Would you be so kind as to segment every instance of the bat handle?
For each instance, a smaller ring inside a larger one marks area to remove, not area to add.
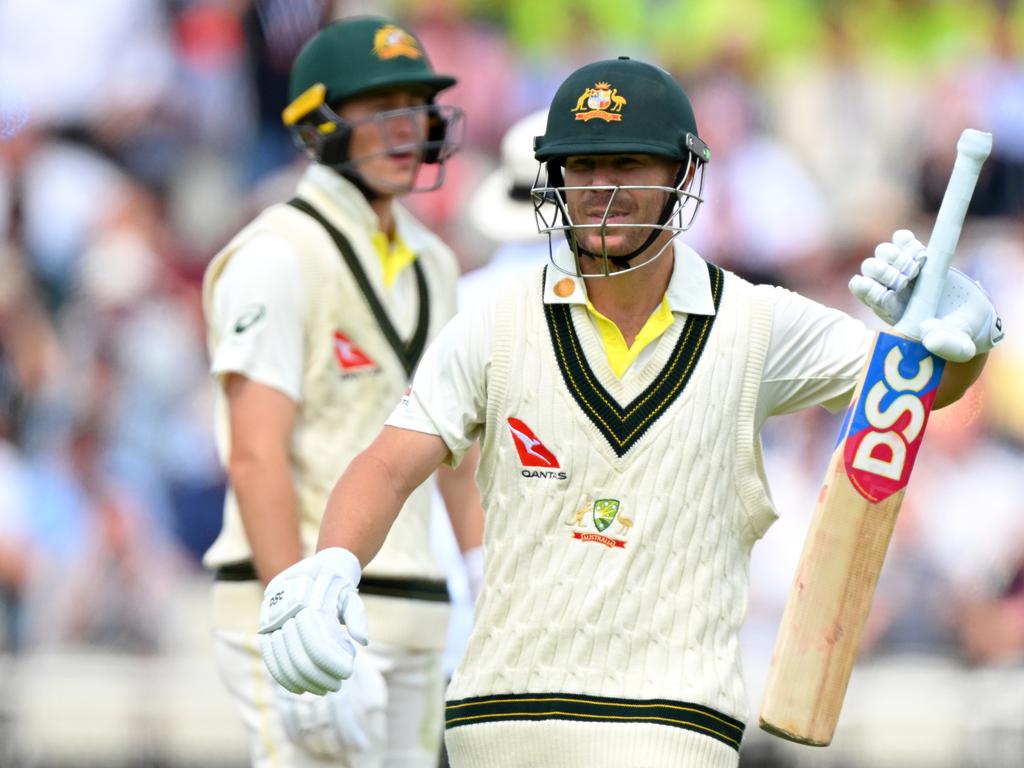
[[[992,134],[968,128],[961,135],[957,144],[957,155],[949,182],[940,206],[927,248],[927,259],[917,279],[905,312],[894,328],[897,332],[916,339],[920,338],[920,323],[934,317],[943,291],[947,272],[952,261],[969,204],[983,163],[990,153],[992,146]]]

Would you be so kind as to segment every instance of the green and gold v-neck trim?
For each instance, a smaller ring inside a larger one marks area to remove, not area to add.
[[[601,383],[586,359],[581,342],[576,332],[571,315],[571,305],[549,303],[544,306],[546,319],[557,365],[567,388],[581,410],[606,439],[617,456],[621,458],[636,444],[647,430],[675,401],[685,388],[705,347],[717,314],[707,315],[689,314],[668,361],[649,386],[627,405],[621,406]],[[716,266],[707,263],[713,301],[716,313],[720,304],[725,274]]]

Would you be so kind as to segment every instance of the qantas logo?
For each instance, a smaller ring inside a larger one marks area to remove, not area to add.
[[[521,463],[524,468],[521,472],[522,477],[554,479],[566,479],[567,475],[564,471],[555,471],[560,469],[560,465],[556,457],[541,441],[525,423],[515,417],[509,417],[507,423]],[[531,470],[525,468],[540,468]]]
[[[355,373],[377,369],[377,364],[362,350],[340,331],[335,331],[333,335],[333,342],[336,361],[344,373]]]
[[[848,412],[839,440],[844,440],[844,463],[848,477],[859,493],[871,502],[878,502],[905,488],[921,443],[943,368],[943,360],[929,354],[921,344],[889,334],[880,334],[864,382],[861,394]]]

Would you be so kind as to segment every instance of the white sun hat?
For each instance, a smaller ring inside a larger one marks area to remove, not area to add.
[[[542,238],[538,232],[530,192],[536,181],[539,165],[534,156],[533,141],[535,136],[542,135],[546,129],[547,108],[524,117],[509,128],[501,142],[501,165],[487,176],[471,199],[469,214],[472,225],[485,237],[498,242],[521,242]],[[543,185],[545,176],[539,181]]]

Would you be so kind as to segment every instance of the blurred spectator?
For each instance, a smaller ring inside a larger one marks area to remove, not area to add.
[[[1024,544],[1017,559],[1002,575],[1001,580],[995,581],[987,592],[974,596],[959,607],[959,634],[965,656],[972,663],[990,665],[1018,665],[1024,661]]]
[[[46,559],[35,564],[28,632],[32,646],[90,645],[131,652],[156,652],[166,628],[161,621],[161,608],[173,583],[177,559],[147,518],[140,500],[106,466],[100,425],[88,418],[75,426],[68,440],[62,464],[50,465],[39,478],[47,490],[35,498],[46,510],[34,527],[35,546]]]
[[[466,142],[468,146],[487,151],[495,150],[507,126],[529,109],[535,109],[542,103],[539,96],[527,93],[513,52],[500,29],[468,16],[461,9],[459,0],[431,0],[409,4],[407,11],[408,21],[431,54],[432,62],[439,71],[460,72],[459,82],[442,98],[445,102],[462,105],[467,113]]]
[[[8,218],[8,225],[17,236],[27,258],[26,266],[43,288],[47,305],[54,310],[65,302],[73,288],[79,258],[93,230],[125,180],[123,173],[109,160],[90,147],[78,142],[65,141],[48,134],[28,132],[9,145],[0,144],[0,187],[7,187],[12,212]],[[58,217],[52,211],[61,211]]]
[[[965,256],[964,265],[969,273],[992,286],[992,297],[999,307],[1008,332],[1005,343],[992,355],[983,384],[989,401],[988,424],[992,433],[1024,447],[1024,401],[1020,383],[1024,377],[1024,300],[1024,223],[1019,218],[994,220],[984,228],[976,227],[964,233],[960,250]]]
[[[84,368],[99,355],[108,357],[112,380],[109,393],[108,438],[112,461],[143,498],[152,522],[178,534],[198,563],[198,556],[217,533],[223,481],[203,407],[209,403],[210,391],[202,345],[203,333],[198,286],[178,274],[173,243],[162,218],[159,200],[128,184],[107,213],[82,256],[77,293],[64,314],[75,321],[66,331],[74,351],[70,354],[74,366]]]
[[[538,104],[527,89],[513,50],[499,29],[463,12],[459,0],[434,0],[408,3],[406,10],[410,25],[431,53],[431,61],[438,71],[459,72],[459,82],[437,98],[439,102],[459,105],[466,111],[466,134],[461,151],[447,165],[447,178],[442,188],[409,200],[410,210],[454,249],[462,270],[471,268],[482,260],[479,244],[467,224],[464,213],[481,180],[492,164],[491,156],[507,126]]]
[[[531,113],[518,121],[506,133],[501,142],[501,163],[482,182],[473,196],[468,213],[473,229],[488,242],[498,246],[488,259],[460,279],[458,302],[461,311],[471,301],[494,300],[503,285],[535,264],[547,261],[549,253],[548,238],[538,232],[531,190],[535,184],[543,186],[546,176],[533,154],[533,138],[544,133],[547,109]]]
[[[945,149],[961,126],[977,126],[994,134],[993,152],[983,169],[970,209],[978,216],[1019,216],[1024,210],[1024,62],[1019,33],[1007,8],[1000,8],[992,19],[987,51],[964,67],[937,81],[928,111],[942,109],[949,119],[929,122],[925,137],[930,140],[927,144],[921,179],[922,192],[927,210],[937,210],[953,159]]]
[[[251,185],[276,169],[299,158],[299,154],[290,136],[281,123],[281,105],[288,103],[287,92],[288,76],[295,56],[304,42],[310,38],[327,18],[330,4],[322,0],[246,0],[242,23],[247,47],[248,69],[252,79],[253,95],[248,111],[254,113],[256,132],[247,161],[246,184]]]
[[[29,573],[31,552],[25,517],[30,507],[27,495],[27,474],[23,458],[9,441],[10,429],[9,416],[12,412],[14,388],[9,369],[4,365],[5,361],[0,357],[0,653],[18,651],[22,638],[22,613]]]
[[[820,196],[796,154],[766,133],[758,123],[758,94],[745,78],[750,51],[734,40],[724,45],[706,77],[700,78],[690,92],[703,136],[713,152],[703,193],[708,206],[685,237],[687,244],[712,261],[756,280],[786,284],[786,269],[799,270],[799,264],[819,255],[827,240],[827,220]]]
[[[990,438],[986,431],[986,405],[983,387],[974,387],[957,403],[932,414],[910,486],[899,515],[865,637],[865,647],[874,653],[943,653],[956,657],[965,651],[976,657],[985,656],[975,622],[982,619],[962,612],[966,605],[979,612],[1009,588],[1007,618],[1014,616],[1012,583],[1024,546],[1024,502],[1015,490],[1022,461],[1016,452]],[[1007,623],[1002,634],[993,638],[992,649],[1023,639],[1024,635],[1006,636]],[[969,646],[961,650],[958,635],[963,631]]]
[[[24,611],[34,554],[29,523],[32,507],[28,466],[21,448],[21,433],[24,427],[27,411],[56,361],[56,339],[29,281],[18,251],[0,238],[0,651],[18,651],[24,640]]]
[[[842,251],[887,240],[896,226],[906,226],[913,202],[913,177],[919,161],[919,143],[911,140],[918,127],[914,119],[922,108],[919,83],[913,74],[892,68],[858,43],[850,21],[857,16],[851,6],[831,3],[821,21],[822,41],[799,58],[789,59],[768,71],[763,89],[769,130],[797,152],[802,164],[812,175],[826,213],[830,241]],[[948,154],[949,142],[941,148]]]
[[[101,126],[112,135],[129,135],[141,128],[149,112],[161,103],[173,78],[174,63],[163,5],[159,0],[92,0],[87,3],[68,3],[61,0],[1,0],[0,5],[0,91],[15,90],[27,100],[30,118],[33,124],[63,126],[89,124]]]

